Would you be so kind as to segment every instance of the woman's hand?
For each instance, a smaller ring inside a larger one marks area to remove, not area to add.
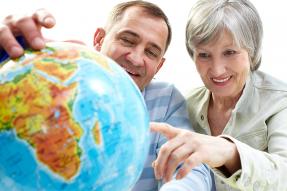
[[[154,169],[156,178],[159,179],[163,178],[166,181],[170,181],[177,167],[182,163],[182,165],[179,170],[176,176],[176,179],[180,179],[187,175],[190,170],[195,167],[203,163],[207,164],[211,167],[219,167],[224,166],[232,173],[236,171],[238,166],[240,167],[240,161],[238,152],[236,147],[234,143],[229,141],[224,138],[216,137],[200,134],[187,130],[176,128],[164,123],[151,123],[150,127],[152,131],[160,133],[167,137],[169,141],[164,144],[161,148],[158,157],[153,164]]]

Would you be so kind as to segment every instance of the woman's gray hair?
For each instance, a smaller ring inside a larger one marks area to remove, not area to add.
[[[233,38],[233,39],[238,46],[247,50],[251,61],[251,71],[257,70],[261,62],[261,47],[263,35],[263,29],[260,17],[254,5],[249,0],[200,0],[192,7],[186,28],[186,47],[193,60],[194,56],[194,49],[200,45],[204,45],[214,40],[217,40],[223,32],[225,30],[229,31]]]

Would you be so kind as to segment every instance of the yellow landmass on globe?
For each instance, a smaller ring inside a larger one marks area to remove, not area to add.
[[[98,143],[98,146],[101,142],[101,138],[100,127],[99,122],[96,122],[95,125],[92,130],[94,139],[97,145]]]
[[[78,123],[73,119],[71,107],[76,95],[77,83],[73,83],[68,86],[53,83],[37,73],[35,69],[39,70],[61,80],[66,80],[75,72],[75,68],[70,68],[54,62],[46,58],[42,59],[39,58],[34,60],[34,68],[24,74],[19,78],[1,85],[0,92],[0,130],[14,129],[18,137],[28,142],[35,150],[38,160],[44,164],[55,173],[67,180],[73,178],[79,170],[80,164],[81,149],[78,144],[78,142],[82,135],[82,129]],[[100,143],[100,136],[98,124],[94,135],[96,143]],[[79,56],[70,52],[68,56]]]

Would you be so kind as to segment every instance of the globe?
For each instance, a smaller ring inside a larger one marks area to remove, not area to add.
[[[143,98],[136,85],[123,69],[110,59],[93,50],[81,45],[70,43],[51,42],[47,44],[46,48],[40,51],[26,50],[23,56],[16,60],[7,59],[0,65],[0,190],[23,191],[35,190],[40,191],[80,190],[85,191],[126,191],[131,189],[139,177],[145,161],[148,149],[149,135],[148,125],[149,119]]]

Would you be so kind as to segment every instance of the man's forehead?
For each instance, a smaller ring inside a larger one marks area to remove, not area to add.
[[[167,38],[161,38],[165,35],[164,34],[168,35],[168,28],[166,23],[163,18],[157,17],[152,15],[146,11],[145,12],[145,8],[134,6],[126,9],[124,14],[123,14],[121,18],[115,25],[118,25],[117,30],[129,30],[140,36],[138,28],[139,29],[145,29],[149,28],[149,30],[143,32],[145,36],[146,35],[152,35],[160,37],[158,39],[162,42],[153,41],[154,45],[158,47],[162,50],[164,51],[166,46]],[[124,29],[124,28],[128,28],[129,29]],[[146,33],[150,33],[151,34],[146,34]],[[163,44],[163,46],[160,45]]]
[[[124,17],[125,16],[129,17],[135,15],[140,15],[153,16],[145,10],[147,9],[142,7],[136,6],[132,6],[127,8],[126,9],[125,11],[124,11],[122,16]]]

